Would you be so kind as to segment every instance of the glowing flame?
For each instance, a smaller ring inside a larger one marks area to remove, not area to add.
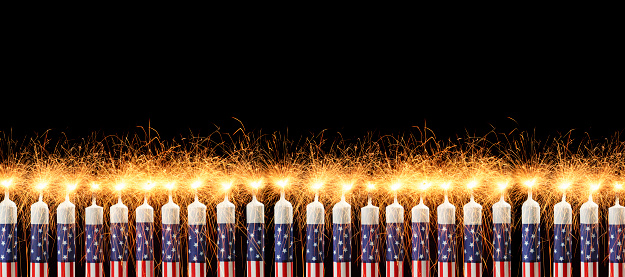
[[[12,182],[12,179],[7,179],[5,180],[4,180],[0,182],[2,185],[3,186],[6,188],[9,188],[7,187],[11,186]]]
[[[73,183],[75,184],[69,184],[67,185],[67,189],[68,191],[72,191],[76,189],[77,188],[77,184]]]
[[[173,190],[175,184],[172,182],[165,184],[165,187],[169,190]]]
[[[285,188],[288,182],[288,179],[283,179],[276,182],[276,184],[282,188]]]
[[[499,190],[503,191],[507,188],[508,184],[507,182],[499,182],[498,184],[497,182],[497,187],[498,185]]]
[[[562,190],[565,190],[569,188],[571,185],[571,183],[567,182],[563,183],[558,187]]]
[[[621,190],[623,187],[623,185],[619,183],[617,183],[614,185],[614,189],[617,190]]]
[[[449,182],[444,182],[446,183],[442,183],[440,184],[441,188],[445,189],[443,190],[448,190],[450,187],[451,183]]]
[[[396,183],[392,184],[390,188],[391,188],[392,191],[396,191],[401,187],[401,183]]]
[[[144,185],[144,189],[148,191],[155,187],[156,184],[152,182],[148,182]]]
[[[376,189],[375,188],[375,184],[371,183],[368,183],[367,185],[367,189],[370,190]]]
[[[312,184],[312,188],[315,190],[319,190],[323,185],[323,183],[319,182],[314,183]]]
[[[350,183],[348,184],[344,184],[342,187],[344,192],[346,192],[350,190],[351,190],[351,189],[353,186],[354,185]]]
[[[591,183],[590,188],[591,193],[596,191],[600,188],[600,184],[592,184]]]
[[[45,189],[45,186],[46,188],[48,184],[44,182],[40,182],[42,183],[38,183],[35,187],[36,189],[41,191],[41,190]]]
[[[258,181],[254,181],[250,183],[250,186],[255,189],[258,189],[262,184],[262,180],[256,180]]]
[[[100,187],[100,185],[96,183],[93,183],[91,186],[92,189],[94,190],[98,190]]]
[[[227,191],[228,190],[232,187],[232,182],[224,182],[221,184],[223,189]]]
[[[202,184],[202,182],[200,181],[196,181],[192,183],[191,182],[191,187],[192,189],[196,189],[200,187]]]
[[[424,181],[419,185],[419,189],[423,191],[427,190],[431,185],[431,183],[429,182]]]
[[[474,181],[469,182],[467,185],[468,188],[471,189],[475,188],[478,184],[478,182],[474,180]]]
[[[532,188],[535,184],[536,183],[536,179],[532,179],[530,180],[526,180],[524,183],[524,185],[528,187],[528,188]]]
[[[114,186],[114,187],[116,191],[121,191],[125,186],[125,184],[124,183],[120,183]]]

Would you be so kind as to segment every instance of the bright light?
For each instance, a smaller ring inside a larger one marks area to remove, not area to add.
[[[315,190],[319,190],[323,185],[323,183],[319,182],[314,183],[312,184],[312,188]]]
[[[43,190],[48,184],[44,182],[40,182],[42,183],[39,183],[34,187],[38,190]]]
[[[12,184],[12,179],[8,179],[4,180],[0,182],[2,185],[3,186],[7,188]]]
[[[76,189],[77,188],[77,184],[68,184],[67,187],[68,191],[72,191]]]
[[[98,190],[100,187],[100,185],[96,183],[93,183],[91,186],[92,189],[94,190]]]
[[[427,190],[431,185],[431,183],[429,182],[424,181],[419,185],[419,189],[423,191]]]
[[[165,184],[165,187],[169,190],[173,190],[175,184],[174,182],[170,182],[170,183]]]
[[[221,184],[223,189],[225,190],[229,190],[232,186],[232,182],[224,182]]]
[[[524,183],[524,185],[528,187],[528,188],[532,188],[535,184],[536,183],[536,179],[532,179],[530,180],[526,180]]]
[[[590,187],[591,192],[595,192],[596,191],[600,188],[600,184],[591,184]]]
[[[258,181],[254,181],[250,183],[250,186],[255,189],[258,189],[262,184],[262,180],[256,180]]]
[[[196,181],[192,183],[191,184],[192,189],[196,189],[200,187],[202,184],[202,182],[200,181]]]
[[[114,187],[116,191],[121,191],[125,186],[125,184],[124,183],[120,183],[114,186]]]
[[[371,183],[370,183],[368,184],[367,185],[367,189],[372,190],[375,188],[375,184]]]
[[[343,191],[345,192],[350,190],[353,186],[353,184],[349,183],[351,184],[344,184],[343,187]]]
[[[288,179],[283,179],[276,182],[276,184],[282,188],[285,188],[288,182]]]
[[[475,188],[478,184],[478,182],[474,180],[470,182],[467,185],[468,188],[471,189]]]
[[[391,189],[392,191],[396,191],[401,187],[401,183],[395,183],[391,185]]]
[[[614,185],[614,189],[619,190],[621,190],[623,187],[623,185],[619,183],[617,183]]]
[[[444,190],[448,190],[450,187],[451,183],[450,182],[447,182],[443,183],[440,185],[442,189],[443,188]]]
[[[567,182],[563,183],[558,187],[562,190],[565,190],[569,188],[571,185],[571,183]]]
[[[498,188],[502,191],[506,189],[508,185],[508,183],[506,182],[501,182],[497,183]]]
[[[157,184],[151,182],[147,182],[144,186],[144,189],[149,191],[150,190]]]

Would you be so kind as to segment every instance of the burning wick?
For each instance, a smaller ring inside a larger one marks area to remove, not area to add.
[[[288,180],[286,179],[282,179],[284,180],[278,180],[276,184],[281,187],[280,194],[281,199],[285,199],[285,188],[287,184]]]
[[[115,189],[118,193],[118,203],[122,203],[121,192],[121,191],[125,186],[125,184],[124,183],[120,183],[114,186]]]
[[[450,186],[450,183],[448,182],[446,183],[442,183],[441,186],[444,190],[444,201],[447,202],[448,202],[448,190]]]
[[[532,188],[535,184],[536,180],[534,179],[530,180],[528,180],[523,183],[528,187],[528,199],[532,199]]]
[[[8,180],[4,180],[0,183],[5,187],[5,199],[9,199],[9,188],[12,183],[12,179],[6,179]]]
[[[194,194],[194,200],[197,201],[198,201],[198,189],[201,185],[201,181],[197,181],[193,183],[192,182],[191,186],[193,190]]]
[[[592,202],[593,201],[592,196],[592,194],[600,188],[600,184],[593,184],[591,185],[590,185],[589,202]]]
[[[253,199],[256,199],[256,195],[262,183],[262,180],[258,180],[258,181],[251,182],[250,185],[253,189],[252,191],[252,195]]]
[[[391,189],[394,193],[394,203],[398,203],[397,196],[397,190],[401,187],[401,183],[396,183],[391,185]]]
[[[617,182],[614,186],[615,192],[616,190],[615,195],[615,203],[616,205],[620,205],[619,202],[619,197],[620,191],[622,188],[623,187],[622,184],[618,183]]]
[[[36,188],[39,192],[39,201],[42,201],[43,194],[43,190],[47,185],[47,183],[40,183],[36,185]]]
[[[501,197],[500,198],[503,203],[505,200],[505,191],[507,187],[508,184],[505,182],[500,182],[502,183],[498,183],[498,187],[499,187],[501,193]]]
[[[319,195],[319,191],[320,189],[323,185],[323,183],[319,182],[318,183],[314,183],[312,186],[312,187],[315,192],[315,196],[314,201],[318,201]]]
[[[67,184],[66,199],[68,202],[69,200],[69,193],[74,190],[76,189],[77,185],[78,184],[69,184],[68,186]]]
[[[560,188],[561,189],[563,194],[562,195],[562,201],[565,202],[566,200],[566,191],[570,186],[572,184],[568,183],[565,183],[561,185]]]
[[[172,197],[172,192],[174,187],[174,183],[172,182],[173,183],[168,183],[164,186],[168,189],[168,194],[169,202],[173,202]]]
[[[229,192],[229,191],[232,186],[232,182],[226,182],[222,183],[222,186],[225,191],[225,196],[224,201],[230,201],[228,200]]]
[[[96,183],[94,183],[94,185],[93,183],[91,187],[92,189],[92,204],[95,205],[96,205],[96,191],[99,189],[100,185]]]
[[[345,193],[351,189],[353,185],[354,184],[345,184],[344,186],[343,184],[343,189],[341,199],[343,201],[345,201]]]
[[[473,202],[474,202],[474,189],[478,184],[478,182],[476,181],[472,181],[468,183],[467,186],[469,188],[470,192],[470,201]]]
[[[429,188],[431,184],[429,182],[425,182],[424,180],[420,186],[420,204],[423,204],[424,196],[424,192]]]
[[[372,205],[372,191],[375,187],[375,185],[370,183],[370,184],[367,185],[368,200],[368,204],[371,205]]]

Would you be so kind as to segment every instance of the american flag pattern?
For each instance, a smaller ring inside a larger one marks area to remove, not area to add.
[[[207,260],[206,256],[207,246],[207,232],[206,225],[202,224],[196,225],[189,225],[188,250],[188,268],[189,272],[188,276],[193,277],[203,277],[207,275]]]
[[[75,276],[75,224],[57,224],[57,276],[62,277],[71,277]]]
[[[351,223],[343,224],[333,223],[333,277],[347,277],[351,276],[351,252],[352,248],[351,243]]]
[[[361,277],[379,277],[379,262],[380,258],[379,253],[379,225],[377,224],[369,225],[371,224],[361,224],[362,250],[362,267],[361,271],[362,273]]]
[[[275,240],[275,276],[278,277],[293,277],[293,235],[292,224],[275,224],[274,236]]]
[[[482,277],[482,261],[481,263],[482,255],[482,229],[481,225],[477,224],[475,225],[464,225],[464,241],[463,245],[464,265],[464,277]]]
[[[522,267],[523,277],[537,277],[541,276],[540,265],[540,223],[534,224],[522,224]]]
[[[138,277],[154,277],[154,264],[153,241],[153,222],[136,222],[136,265],[137,263],[136,271]]]
[[[572,256],[572,243],[571,236],[572,224],[554,224],[554,234],[553,257],[553,267],[554,277],[568,277],[572,276],[572,268],[571,264]]]
[[[609,277],[621,277],[625,276],[625,250],[624,246],[625,242],[625,224],[609,224],[609,264],[610,262],[609,271]]]
[[[103,250],[104,244],[103,246],[102,225],[100,224],[94,224],[96,225],[87,224],[85,228],[85,237],[86,269],[85,267],[87,277],[100,277],[104,276],[103,269],[103,265],[104,255]]]
[[[598,276],[599,257],[598,236],[598,224],[585,224],[581,223],[580,226],[580,241],[581,277],[591,277]]]
[[[493,267],[494,277],[512,277],[511,270],[511,256],[512,252],[511,241],[510,223],[495,223],[493,229]]]
[[[30,276],[35,277],[48,277],[48,265],[49,253],[48,255],[49,247],[48,236],[49,224],[31,224],[31,228],[30,259]]]
[[[11,223],[7,224],[0,224],[0,276],[5,277],[17,277],[17,243],[16,239],[17,235],[17,228],[15,223]]]
[[[324,257],[324,224],[307,224],[306,236],[306,256],[305,260],[306,264],[306,277],[324,277],[324,263],[323,265]]]
[[[247,277],[262,277],[266,275],[264,273],[265,257],[264,253],[265,249],[264,241],[265,242],[265,223],[247,223]]]
[[[455,231],[456,225],[454,224],[438,224],[438,252],[438,277],[456,277],[456,235]]]
[[[218,229],[217,227],[218,235],[217,241],[218,251],[217,255],[218,263],[218,277],[235,277],[235,227],[234,223],[218,223]]]
[[[429,222],[412,222],[412,263],[413,277],[429,277],[430,270],[429,251]]]
[[[162,252],[162,277],[180,277],[180,224],[162,224],[162,236],[161,240],[162,246],[161,248]]]
[[[403,223],[386,223],[387,238],[386,243],[386,276],[391,277],[399,277],[403,276],[403,272],[404,250],[403,246],[404,232],[404,228]]]
[[[110,251],[110,277],[128,277],[128,273],[127,264],[129,254],[127,240],[128,242],[128,223],[111,223],[110,228],[110,242],[111,246]]]

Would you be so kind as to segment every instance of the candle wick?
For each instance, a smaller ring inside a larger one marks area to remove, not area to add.
[[[566,192],[563,192],[562,201],[562,202],[566,202]]]
[[[420,199],[420,203],[418,204],[422,205],[423,203],[423,197],[421,194]]]
[[[281,199],[285,199],[285,192],[284,188],[282,188],[280,194]]]
[[[397,194],[397,192],[395,192],[394,197],[394,203],[398,203]]]
[[[346,201],[345,198],[345,194],[343,193],[341,197],[341,201]]]
[[[198,196],[196,192],[194,199],[197,203],[199,200],[198,201]]]
[[[43,194],[41,193],[43,192],[40,192],[39,197],[39,201],[42,201]]]
[[[589,202],[593,202],[592,193],[592,191],[589,195]]]
[[[92,196],[92,205],[94,205],[95,207],[96,203],[96,197],[95,196],[96,195]]]
[[[315,196],[314,201],[317,202],[318,202],[319,195],[317,191],[315,194]]]
[[[9,192],[8,188],[5,188],[5,199],[9,199]]]

